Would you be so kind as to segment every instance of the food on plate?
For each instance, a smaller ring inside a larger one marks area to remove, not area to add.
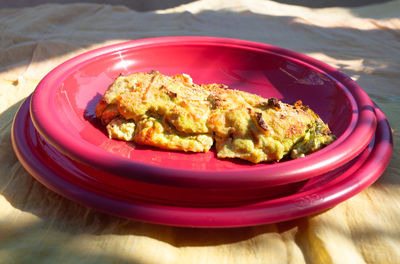
[[[194,84],[190,76],[183,74],[167,76],[155,71],[148,73],[139,72],[124,76],[120,75],[109,87],[98,103],[95,110],[97,116],[106,127],[109,137],[126,141],[132,141],[138,144],[148,145],[164,149],[191,152],[207,152],[214,144],[218,158],[239,158],[255,163],[267,161],[278,161],[286,157],[295,159],[316,151],[333,142],[335,138],[326,124],[309,107],[304,105],[299,101],[292,105],[284,103],[274,98],[264,98],[257,95],[237,90],[230,89],[222,84]]]

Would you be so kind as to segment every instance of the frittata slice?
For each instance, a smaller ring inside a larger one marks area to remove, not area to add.
[[[149,145],[165,149],[196,152],[207,152],[213,145],[212,134],[206,124],[207,119],[210,112],[210,104],[207,100],[208,92],[193,84],[189,76],[182,74],[169,77],[154,71],[150,73],[136,73],[126,76],[121,75],[114,81],[96,106],[96,116],[102,120],[103,124],[106,124],[109,137],[128,141],[133,141],[139,144]]]
[[[173,76],[166,76],[158,72],[153,71],[149,73],[140,72],[125,76],[119,76],[108,89],[96,107],[96,114],[107,126],[107,130],[110,137],[165,149],[198,152],[207,152],[215,144],[216,151],[219,158],[239,158],[255,163],[266,161],[278,161],[287,156],[291,158],[298,158],[318,150],[333,142],[335,138],[330,131],[327,125],[310,109],[299,101],[294,105],[285,104],[274,98],[267,99],[251,93],[230,89],[224,85],[219,84],[195,85],[189,75],[181,74]]]

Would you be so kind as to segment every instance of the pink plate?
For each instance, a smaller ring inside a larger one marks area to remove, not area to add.
[[[371,184],[382,174],[389,162],[392,151],[392,141],[390,127],[383,113],[377,108],[378,125],[375,136],[366,149],[343,170],[341,174],[325,174],[310,179],[292,194],[262,201],[237,206],[213,208],[182,206],[174,206],[143,201],[132,198],[123,191],[110,187],[105,183],[94,179],[79,167],[70,159],[59,152],[46,142],[35,129],[30,119],[28,98],[21,107],[14,120],[12,131],[12,141],[14,149],[23,166],[39,181],[50,189],[70,199],[90,207],[119,216],[152,223],[180,226],[207,227],[237,227],[263,224],[288,220],[316,213],[328,209],[356,194]]]
[[[297,182],[330,171],[343,165],[357,156],[367,145],[373,136],[376,126],[376,120],[372,102],[361,87],[341,72],[325,64],[301,54],[265,44],[239,40],[204,37],[169,37],[132,41],[97,49],[78,56],[62,64],[49,73],[40,83],[33,95],[31,105],[31,118],[36,128],[46,141],[63,154],[80,163],[116,175],[140,182],[173,186],[205,188],[255,188]],[[213,151],[206,153],[185,153],[160,150],[148,147],[136,146],[107,138],[104,127],[94,118],[94,107],[110,83],[121,73],[127,74],[138,71],[148,71],[152,68],[166,74],[186,73],[191,75],[196,83],[223,83],[233,88],[258,94],[265,97],[276,97],[287,103],[292,103],[300,99],[318,113],[329,125],[338,138],[335,142],[326,148],[301,159],[279,163],[254,165],[243,161],[217,159]]]

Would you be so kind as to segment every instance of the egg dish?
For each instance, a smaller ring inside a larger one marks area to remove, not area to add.
[[[257,95],[237,90],[233,90],[222,84],[194,84],[190,76],[183,74],[167,76],[155,71],[149,73],[139,72],[127,75],[120,75],[109,87],[98,103],[95,110],[97,116],[106,127],[108,135],[111,138],[157,147],[163,149],[190,152],[207,152],[215,145],[217,158],[237,158],[246,160],[253,163],[279,161],[286,157],[294,159],[301,157],[316,151],[328,145],[334,141],[335,137],[327,126],[316,113],[299,101],[292,105],[284,103],[274,98],[264,98]]]

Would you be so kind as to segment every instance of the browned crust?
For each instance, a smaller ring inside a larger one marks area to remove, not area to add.
[[[281,109],[281,106],[278,99],[274,98],[269,98],[268,101],[268,105],[269,107],[273,107],[277,109]]]
[[[255,113],[257,123],[259,126],[260,127],[265,131],[269,131],[267,130],[269,129],[263,118],[262,113],[258,112]]]

